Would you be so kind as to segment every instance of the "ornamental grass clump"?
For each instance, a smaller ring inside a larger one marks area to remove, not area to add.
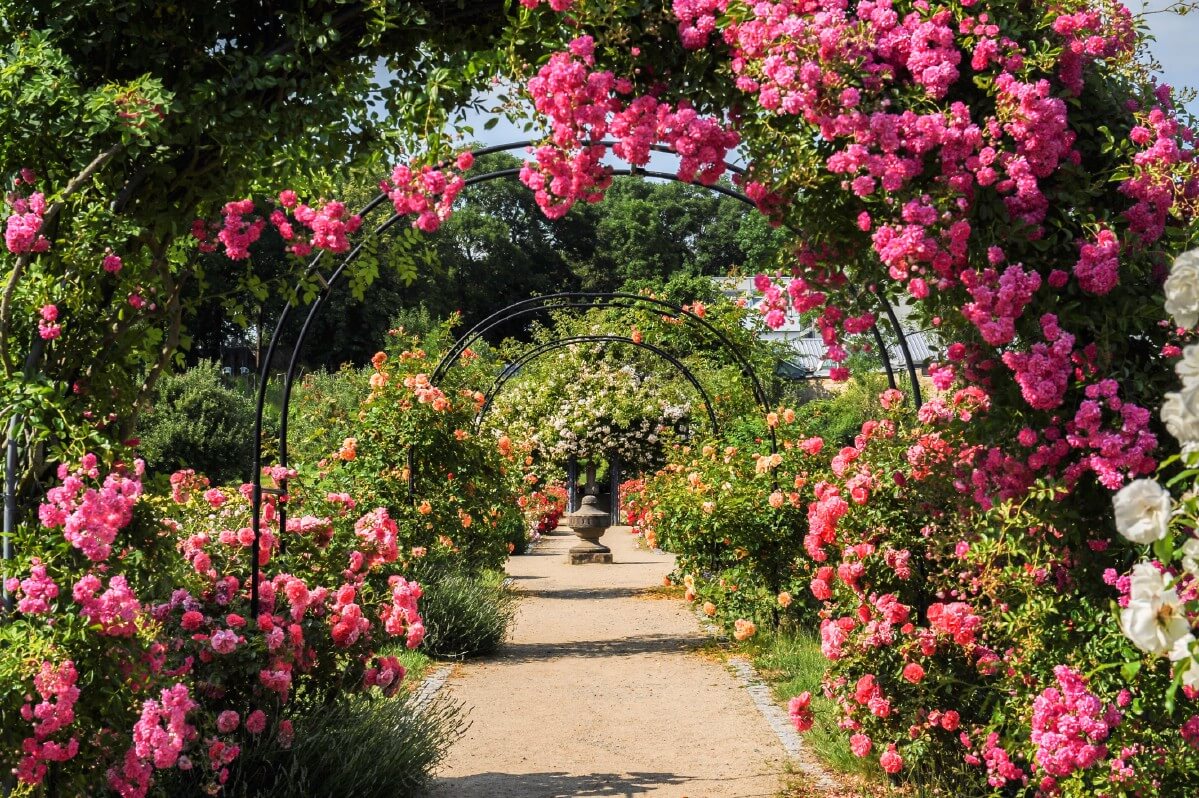
[[[286,748],[275,737],[243,750],[222,794],[234,798],[303,798],[344,795],[365,798],[393,798],[415,794],[429,783],[432,772],[465,728],[460,707],[444,696],[422,701],[418,692],[406,689],[391,697],[376,693],[341,697],[330,704],[309,706],[294,719],[295,742]],[[163,791],[174,798],[196,795],[197,783],[189,781],[184,773]]]
[[[426,632],[423,648],[430,655],[446,659],[462,659],[490,654],[503,642],[514,617],[518,597],[504,582],[503,574],[496,572],[490,572],[477,576],[450,574],[428,586],[421,603]]]

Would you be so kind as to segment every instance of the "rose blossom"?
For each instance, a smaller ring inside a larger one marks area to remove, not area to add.
[[[1152,563],[1142,562],[1133,567],[1128,605],[1121,610],[1120,623],[1125,635],[1141,650],[1159,656],[1167,655],[1176,660],[1183,658],[1193,637],[1180,600],[1175,589],[1169,585],[1170,577],[1160,571]]]
[[[1182,254],[1175,260],[1169,276],[1166,280],[1164,286],[1166,296],[1165,309],[1174,319],[1179,328],[1193,329],[1199,321],[1199,250],[1192,250]]]
[[[1161,412],[1161,418],[1169,433],[1185,446],[1199,442],[1199,386],[1165,394]]]
[[[1167,533],[1171,509],[1171,496],[1155,479],[1135,479],[1113,496],[1116,526],[1121,535],[1135,543],[1146,545],[1162,539]]]

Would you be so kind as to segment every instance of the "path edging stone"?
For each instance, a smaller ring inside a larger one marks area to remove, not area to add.
[[[822,768],[816,763],[814,754],[807,749],[801,737],[794,727],[785,711],[775,702],[770,688],[749,660],[741,656],[731,656],[727,661],[739,681],[749,694],[755,706],[766,720],[802,774],[811,780],[810,785],[830,794],[842,787]]]
[[[446,664],[439,667],[423,679],[417,690],[414,704],[418,708],[422,708],[427,705],[446,683],[454,666]]]

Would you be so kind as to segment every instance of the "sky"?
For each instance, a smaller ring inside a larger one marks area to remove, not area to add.
[[[1183,87],[1199,88],[1199,10],[1186,15],[1164,13],[1163,9],[1180,4],[1176,0],[1124,0],[1134,13],[1143,10],[1148,11],[1146,18],[1155,41],[1150,43],[1150,50],[1163,68],[1164,81],[1178,88]],[[490,116],[486,114],[470,113],[466,122],[475,128],[475,138],[484,146],[513,142],[537,137],[502,117],[494,128],[485,131],[482,127]],[[648,169],[669,167],[673,156],[653,156]],[[1199,101],[1192,101],[1188,106],[1199,116]]]

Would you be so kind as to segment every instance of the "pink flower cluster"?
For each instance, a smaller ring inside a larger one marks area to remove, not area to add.
[[[202,475],[197,475],[194,469],[181,469],[171,474],[169,479],[172,500],[178,504],[185,504],[190,500],[193,493],[207,488],[209,484],[208,478]]]
[[[576,201],[597,202],[611,181],[610,170],[600,162],[607,150],[596,143],[610,134],[617,139],[612,152],[634,165],[645,165],[653,145],[663,143],[680,156],[679,179],[713,185],[725,171],[725,155],[740,142],[739,135],[713,118],[700,116],[685,100],[676,107],[651,95],[638,96],[626,103],[620,96],[633,93],[632,83],[605,70],[595,70],[594,42],[589,35],[574,39],[566,52],[555,53],[529,82],[528,89],[536,109],[550,121],[550,141],[534,150],[534,160],[524,164],[520,178],[534,193],[539,206],[549,218],[561,218]]]
[[[673,0],[672,11],[679,21],[678,26],[680,38],[684,47],[688,49],[699,49],[707,46],[711,35],[716,29],[716,15],[724,12],[729,4],[729,0]]]
[[[59,312],[57,306],[53,304],[47,304],[40,309],[40,318],[38,322],[38,329],[39,337],[44,340],[53,340],[58,338],[61,334],[62,326],[56,323],[58,318]]]
[[[805,691],[799,695],[791,698],[788,705],[788,711],[789,717],[796,730],[802,733],[811,729],[814,724],[814,717],[810,706],[812,697],[810,692]]]
[[[809,504],[807,511],[809,531],[804,540],[805,548],[812,559],[818,562],[826,561],[828,555],[824,547],[836,543],[836,528],[838,521],[849,511],[849,504],[841,497],[839,489],[834,485],[827,483],[821,483],[815,486],[816,501]]]
[[[115,469],[105,477],[99,488],[89,487],[87,482],[99,479],[98,461],[95,455],[89,453],[82,458],[80,468],[72,473],[65,464],[59,467],[58,475],[63,484],[47,491],[47,501],[39,506],[39,519],[46,529],[62,529],[65,539],[92,561],[103,561],[109,557],[117,533],[130,523],[135,505],[142,492],[140,477],[144,469],[142,461],[135,461],[134,475],[130,476],[121,468]]]
[[[13,209],[13,213],[7,218],[5,232],[5,241],[8,251],[15,254],[40,253],[49,249],[50,243],[41,232],[46,206],[45,196],[40,192],[36,192],[25,198],[10,192],[6,200]]]
[[[42,783],[48,771],[48,762],[66,762],[79,752],[79,740],[72,735],[65,742],[51,738],[71,725],[75,719],[74,707],[81,694],[76,685],[78,674],[74,662],[67,660],[56,666],[44,661],[34,679],[34,685],[41,699],[36,705],[30,700],[21,707],[21,718],[33,724],[32,735],[23,741],[21,759],[15,771],[17,778],[26,784],[35,785]]]
[[[289,243],[286,250],[296,257],[306,257],[315,249],[338,253],[347,252],[350,246],[348,237],[361,227],[361,217],[347,214],[344,204],[338,201],[330,201],[313,207],[300,203],[295,191],[285,190],[278,195],[279,206],[270,212],[268,218],[283,239]],[[250,256],[250,247],[259,240],[269,220],[255,214],[256,206],[252,198],[228,202],[222,207],[222,223],[208,223],[203,218],[193,221],[191,233],[202,252],[216,252],[221,246],[225,256],[233,260],[247,260]],[[306,229],[310,235],[298,236],[293,220]]]
[[[394,562],[398,556],[398,545],[397,541],[398,527],[385,508],[380,507],[359,518],[355,524],[355,534],[362,542],[362,551],[356,551],[351,554],[350,571],[372,570],[386,563]]]
[[[951,638],[957,645],[967,648],[973,647],[976,637],[982,625],[982,620],[967,603],[958,601],[949,603],[936,602],[930,605],[927,611],[928,620],[932,629]]]
[[[1027,352],[1009,351],[1003,353],[1002,360],[1012,371],[1024,399],[1030,407],[1040,410],[1052,410],[1063,403],[1069,381],[1074,372],[1072,361],[1074,337],[1058,328],[1056,317],[1046,314],[1040,321],[1047,343],[1035,343]]]
[[[991,346],[1001,346],[1012,341],[1016,333],[1015,324],[1041,284],[1040,275],[1032,271],[1025,271],[1018,265],[1011,265],[1000,276],[993,267],[982,271],[967,271],[962,273],[961,279],[974,301],[962,305],[962,315],[978,328],[984,340]]]
[[[289,252],[298,257],[306,257],[315,249],[338,254],[347,252],[351,246],[348,237],[360,229],[362,221],[358,215],[347,214],[345,205],[339,201],[328,201],[314,208],[300,202],[293,191],[284,191],[279,194],[279,203],[292,214],[295,220],[309,230],[310,234],[307,238],[297,238],[293,225],[288,221],[285,212],[276,208],[268,217],[284,240],[292,242],[287,248]]]
[[[531,9],[536,8],[539,4],[544,3],[548,4],[553,11],[562,12],[570,9],[576,0],[520,0],[521,5]]]
[[[19,596],[16,607],[18,612],[28,615],[50,614],[50,604],[59,594],[59,587],[48,575],[47,569],[40,558],[34,556],[31,560],[30,576],[22,580],[14,577],[7,580],[6,587],[9,592]]]
[[[1180,147],[1179,138],[1189,143],[1193,141],[1193,131],[1180,125],[1175,115],[1159,107],[1154,107],[1145,115],[1142,123],[1132,129],[1130,138],[1140,149],[1133,158],[1134,174],[1122,183],[1119,190],[1134,202],[1125,214],[1131,232],[1147,245],[1157,241],[1164,234],[1166,223],[1173,211],[1180,206],[1193,211],[1199,194],[1199,167],[1195,162],[1193,149]],[[1170,88],[1162,85],[1158,93],[1158,100],[1164,107],[1170,107]]]
[[[332,637],[335,645],[342,648],[350,646],[370,629],[370,622],[363,613],[360,606],[355,603],[357,588],[352,584],[345,584],[334,593],[334,602],[330,609],[329,619]]]
[[[108,587],[101,594],[102,582],[94,573],[88,573],[73,586],[72,594],[74,601],[80,605],[80,613],[92,624],[99,626],[101,634],[116,637],[131,637],[136,631],[138,618],[141,612],[141,604],[123,575],[114,575],[109,580]]]
[[[426,166],[418,168],[399,164],[393,169],[390,180],[384,180],[380,185],[381,190],[387,194],[398,214],[415,214],[414,227],[426,233],[433,233],[451,215],[454,201],[465,186],[465,181],[462,174],[473,166],[473,154],[463,152],[456,161],[456,171],[447,167],[437,168]]]
[[[1087,470],[1094,472],[1102,486],[1117,491],[1128,479],[1151,474],[1158,464],[1153,455],[1158,440],[1150,428],[1151,414],[1147,409],[1119,399],[1119,384],[1112,378],[1086,386],[1084,393],[1087,398],[1081,403],[1073,418],[1066,426],[1065,441],[1075,450],[1083,454],[1081,459],[1067,467],[1064,474],[1066,483],[1073,486]],[[1105,424],[1104,409],[1116,415],[1111,422]]]
[[[1121,3],[1110,3],[1103,8],[1106,16],[1096,9],[1086,8],[1071,14],[1062,14],[1053,21],[1053,31],[1064,39],[1063,50],[1059,63],[1059,79],[1075,94],[1081,94],[1083,87],[1083,69],[1089,63],[1098,59],[1108,59],[1120,56],[1130,56],[1136,51],[1137,37],[1131,11]]]
[[[152,783],[153,770],[190,766],[190,762],[182,754],[186,747],[199,737],[197,730],[187,719],[187,714],[200,706],[191,698],[187,685],[176,684],[161,691],[159,700],[148,699],[143,702],[141,714],[133,729],[133,745],[127,752],[120,768],[114,767],[108,771],[108,785],[124,798],[144,798]]]
[[[1074,273],[1082,289],[1092,294],[1103,295],[1109,293],[1119,282],[1119,265],[1120,243],[1116,236],[1111,230],[1104,228],[1099,231],[1094,242],[1080,242],[1080,257],[1074,267]]]
[[[387,696],[393,695],[399,688],[406,674],[406,669],[397,657],[388,655],[376,658],[374,665],[365,669],[363,679],[365,687],[378,687]]]
[[[1114,705],[1106,705],[1088,690],[1086,682],[1080,674],[1067,666],[1059,665],[1053,669],[1059,687],[1048,687],[1034,700],[1030,741],[1036,746],[1035,761],[1050,777],[1065,777],[1077,771],[1092,767],[1107,756],[1107,747],[1103,743],[1121,720],[1121,715]]]
[[[396,574],[389,578],[391,590],[391,602],[384,607],[381,618],[385,631],[392,636],[405,634],[407,648],[416,648],[425,637],[425,628],[417,605],[422,593],[422,588],[418,583],[408,581]]]

